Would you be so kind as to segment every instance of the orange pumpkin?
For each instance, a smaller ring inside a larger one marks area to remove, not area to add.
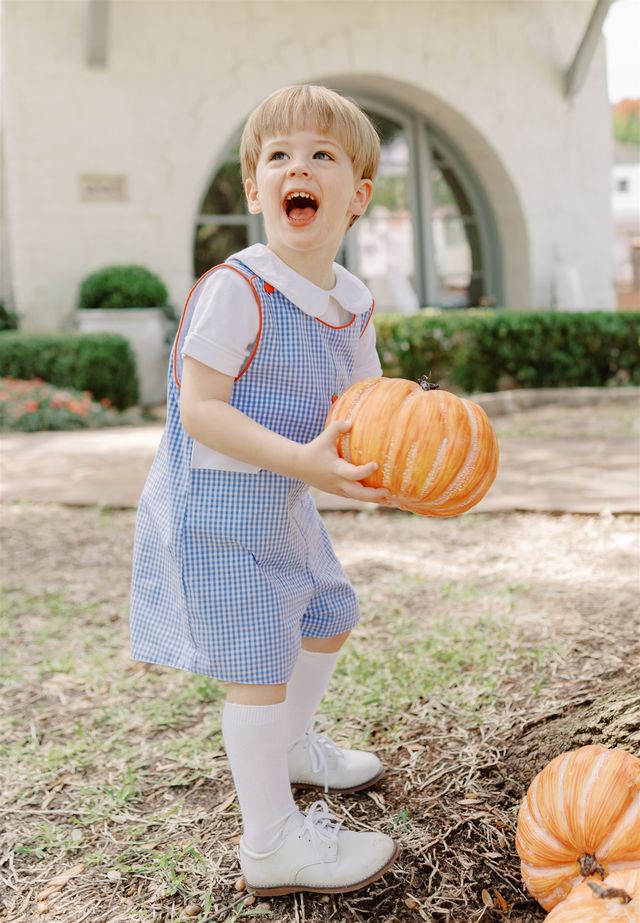
[[[485,496],[496,476],[499,455],[497,440],[485,412],[475,403],[439,389],[423,378],[420,383],[383,377],[359,381],[342,394],[332,406],[327,422],[342,420],[352,421],[352,428],[337,439],[337,451],[342,458],[356,465],[376,461],[379,469],[361,482],[366,486],[389,488],[391,505],[423,515],[442,517],[455,516],[473,507]]]
[[[611,874],[602,882],[596,883],[593,879],[582,883],[571,892],[546,918],[546,923],[640,923],[640,869],[629,869]]]
[[[584,878],[597,874],[602,878],[612,872],[640,866],[640,759],[621,749],[609,749],[599,745],[590,745],[560,755],[549,763],[534,779],[519,810],[516,843],[521,862],[522,877],[529,892],[549,911],[562,900]]]

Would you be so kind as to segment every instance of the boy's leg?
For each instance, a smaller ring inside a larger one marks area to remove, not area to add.
[[[278,704],[284,702],[286,698],[286,684],[256,685],[226,683],[227,692],[226,701],[237,704],[252,705],[269,705]]]
[[[302,637],[302,648],[309,651],[321,653],[333,653],[339,651],[351,633],[351,629],[341,634],[326,638],[318,637]]]
[[[263,853],[274,849],[279,843],[286,820],[296,809],[289,780],[287,755],[288,745],[286,693],[286,685],[259,685],[229,684],[222,717],[222,733],[242,814],[245,841],[249,848],[257,853]]]
[[[340,649],[351,632],[347,631],[327,638],[304,636],[300,653],[287,687],[287,710],[289,753],[288,757],[289,777],[292,783],[300,786],[342,792],[358,791],[374,784],[384,774],[384,768],[376,755],[367,751],[343,750],[325,736],[314,732],[313,721],[316,710],[325,692],[335,668]]]
[[[276,895],[305,890],[339,892],[356,890],[379,878],[393,862],[398,849],[389,836],[374,832],[348,832],[330,816],[325,802],[315,801],[305,816],[296,809],[289,782],[287,742],[286,686],[253,686],[232,684],[228,686],[228,693],[223,712],[223,736],[241,809],[244,829],[239,848],[241,867],[248,889],[258,894]]]
[[[340,650],[351,631],[347,631],[339,635],[327,638],[303,637],[301,650],[287,689],[287,716],[289,727],[289,744],[295,742],[311,727],[316,710],[325,692],[335,668]]]

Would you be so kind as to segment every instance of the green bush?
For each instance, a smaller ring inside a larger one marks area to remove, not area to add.
[[[27,380],[40,379],[49,383],[82,391],[89,391],[97,401],[107,398],[114,407],[122,409],[135,405],[139,398],[135,356],[127,340],[119,335],[105,334],[37,334],[29,335],[16,332],[7,332],[0,334],[0,377]]]
[[[81,284],[78,302],[78,309],[123,309],[153,307],[166,309],[168,305],[168,292],[163,282],[154,274],[142,266],[132,265],[117,265],[106,267],[89,275]]]
[[[640,313],[589,312],[581,313],[492,311],[488,310],[438,311],[429,309],[415,315],[381,315],[376,320],[377,343],[384,374],[414,380],[429,372],[433,381],[468,393],[500,390],[504,387],[529,388],[640,384]]]
[[[18,327],[18,318],[16,313],[7,309],[3,301],[0,301],[0,331],[11,330],[16,330]]]

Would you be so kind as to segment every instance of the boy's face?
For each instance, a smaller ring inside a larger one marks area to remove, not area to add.
[[[364,212],[371,197],[373,185],[370,179],[356,179],[350,157],[336,138],[321,135],[312,129],[296,131],[288,135],[264,138],[255,177],[244,182],[250,212],[263,214],[269,247],[286,261],[288,253],[306,251],[318,257],[333,260],[353,216]]]

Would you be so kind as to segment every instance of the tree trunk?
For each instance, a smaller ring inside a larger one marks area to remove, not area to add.
[[[525,727],[521,735],[507,756],[507,762],[511,777],[526,788],[538,772],[554,758],[563,752],[591,744],[601,744],[608,747],[619,747],[640,756],[640,668],[634,668],[628,677],[608,691],[599,693],[593,697],[537,719]]]

